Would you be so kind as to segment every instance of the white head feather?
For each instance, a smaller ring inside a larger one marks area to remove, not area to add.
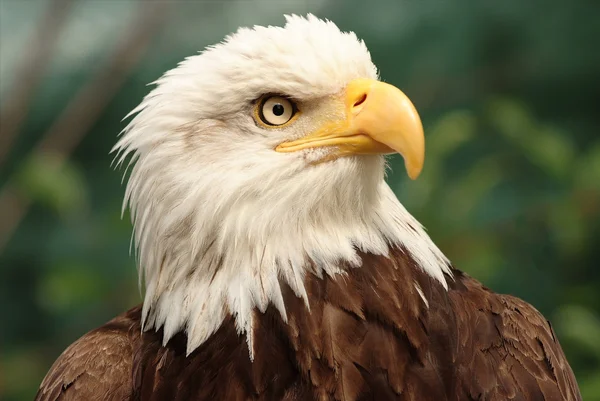
[[[252,311],[272,304],[287,318],[279,281],[285,282],[311,307],[303,283],[306,274],[328,275],[343,274],[343,265],[360,266],[357,250],[386,256],[390,246],[402,245],[426,272],[446,286],[444,273],[450,274],[447,261],[416,220],[405,210],[384,181],[385,162],[382,156],[346,157],[312,166],[309,161],[327,150],[279,153],[272,150],[282,141],[302,137],[336,112],[326,102],[357,77],[377,79],[377,70],[364,43],[353,33],[343,33],[331,22],[309,17],[287,16],[286,26],[241,29],[219,44],[187,59],[156,81],[157,86],[131,114],[136,114],[115,146],[120,164],[131,154],[134,165],[127,187],[124,205],[131,208],[140,274],[146,288],[143,310],[144,330],[164,328],[164,344],[179,331],[186,330],[189,354],[217,330],[228,312],[234,316],[239,334],[246,334],[252,356]],[[265,129],[253,120],[253,101],[267,93],[285,94],[303,104],[306,110],[293,124],[280,129]]]

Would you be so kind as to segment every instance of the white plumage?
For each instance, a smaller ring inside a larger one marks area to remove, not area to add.
[[[331,22],[309,17],[288,16],[285,27],[260,27],[241,29],[222,43],[189,58],[155,82],[157,86],[132,113],[134,117],[115,147],[119,164],[129,157],[135,162],[127,186],[125,205],[131,208],[140,275],[146,289],[143,312],[145,330],[164,328],[164,343],[184,327],[188,335],[187,353],[193,351],[217,330],[228,311],[234,315],[238,332],[246,334],[252,356],[252,309],[264,311],[271,302],[287,319],[279,282],[283,279],[310,308],[303,282],[305,274],[327,275],[344,274],[343,265],[359,266],[357,250],[385,255],[391,244],[402,244],[426,272],[446,286],[443,273],[450,274],[447,260],[425,233],[418,222],[404,209],[384,180],[385,162],[383,155],[354,155],[315,165],[310,163],[329,151],[328,147],[292,153],[275,153],[274,148],[283,141],[300,138],[328,120],[339,118],[338,93],[354,78],[377,78],[377,71],[363,42],[353,33],[343,33]],[[266,129],[255,122],[252,116],[253,101],[267,93],[287,95],[297,101],[303,111],[293,124],[279,128]]]

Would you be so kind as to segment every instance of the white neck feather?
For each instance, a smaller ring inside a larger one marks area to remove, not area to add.
[[[282,280],[311,308],[304,285],[305,274],[336,276],[344,273],[342,266],[347,265],[358,267],[362,264],[356,250],[386,256],[391,246],[400,245],[408,251],[423,270],[446,287],[444,273],[450,274],[447,260],[418,223],[399,202],[384,180],[378,180],[368,206],[359,209],[343,206],[344,200],[335,197],[341,192],[331,192],[322,203],[328,207],[313,209],[310,213],[282,214],[277,224],[265,224],[278,213],[277,204],[267,206],[262,202],[248,202],[233,209],[198,211],[196,216],[188,216],[161,233],[154,230],[136,238],[144,250],[151,250],[150,254],[140,254],[147,288],[143,308],[144,330],[164,328],[164,345],[176,333],[185,330],[188,338],[187,353],[191,353],[217,330],[228,313],[234,316],[238,332],[247,336],[251,359],[253,354],[252,322],[253,308],[264,312],[270,303],[280,311],[283,321],[287,320],[280,284]],[[210,229],[198,226],[198,218],[214,222]],[[143,217],[150,220],[150,213]]]

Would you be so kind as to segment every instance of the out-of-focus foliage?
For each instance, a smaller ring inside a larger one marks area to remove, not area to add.
[[[134,261],[129,255],[130,224],[127,215],[121,220],[122,174],[111,170],[109,151],[123,125],[121,119],[143,98],[148,84],[176,63],[243,25],[283,23],[282,13],[312,13],[335,20],[343,29],[356,31],[367,43],[384,79],[405,89],[423,115],[427,139],[426,167],[420,180],[406,181],[401,160],[394,158],[388,180],[406,207],[415,214],[455,265],[499,292],[515,294],[536,306],[553,323],[587,401],[600,400],[600,112],[600,53],[598,49],[600,5],[594,1],[565,1],[527,2],[519,0],[488,2],[423,0],[419,1],[249,0],[171,2],[163,29],[154,38],[144,57],[74,150],[62,155],[32,151],[80,87],[90,80],[140,11],[139,2],[82,0],[74,4],[26,118],[0,171],[0,188],[13,188],[29,210],[0,253],[0,398],[6,400],[31,400],[43,375],[63,349],[82,334],[140,301]],[[20,61],[24,55],[50,1],[0,0],[0,109],[12,101]]]

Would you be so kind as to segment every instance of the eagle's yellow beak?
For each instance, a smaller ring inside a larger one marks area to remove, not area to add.
[[[281,143],[275,150],[279,152],[292,152],[304,149],[329,146],[337,148],[328,159],[354,154],[377,154],[400,153],[404,158],[409,178],[416,179],[422,170],[424,159],[424,137],[422,124],[418,114],[408,97],[396,87],[379,81],[368,79],[355,79],[348,84],[345,91],[345,105],[346,119],[328,123],[303,138],[294,141]]]

